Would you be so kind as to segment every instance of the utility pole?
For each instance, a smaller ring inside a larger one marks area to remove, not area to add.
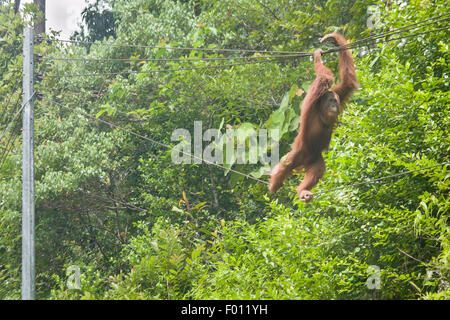
[[[35,265],[34,242],[34,216],[35,212],[34,203],[34,117],[33,113],[34,105],[33,99],[34,95],[34,32],[32,27],[24,28],[23,57],[23,133],[22,131],[23,141],[22,176],[22,300],[34,300],[35,296]]]

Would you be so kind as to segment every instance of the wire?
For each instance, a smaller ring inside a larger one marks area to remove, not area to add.
[[[413,170],[408,171],[394,174],[387,176],[382,177],[356,183],[342,186],[334,188],[328,190],[315,193],[315,195],[320,195],[328,193],[334,191],[346,188],[353,187],[370,183],[372,183],[388,179],[395,177],[401,176],[433,168],[450,164],[450,160],[449,162],[446,162],[435,165],[420,168]]]
[[[203,61],[213,61],[236,60],[249,60],[282,58],[305,57],[312,56],[312,53],[300,53],[302,54],[282,55],[261,56],[251,57],[216,57],[194,58],[77,58],[55,57],[42,57],[42,60],[56,61],[60,61],[105,62],[113,61],[120,62],[140,62],[144,61],[153,62],[180,62]],[[364,41],[366,42],[384,37],[390,36],[408,31],[411,29],[422,27],[437,22],[435,21],[424,25],[411,27],[407,30],[394,32],[397,29],[377,35],[354,41],[345,45],[330,49],[323,52],[322,54],[325,54],[329,53],[367,45],[366,43],[358,44]],[[449,27],[442,28],[400,37],[384,40],[376,43],[388,42],[405,38],[445,30],[449,28]],[[450,17],[449,17],[437,21],[448,20]],[[404,29],[404,27],[398,29]]]
[[[2,147],[3,150],[0,156],[0,169],[3,167],[4,163],[9,155],[16,139],[17,139],[17,135],[10,135],[8,140],[6,144]],[[6,134],[6,132],[10,129],[5,129],[1,136],[0,143]],[[20,93],[19,96],[16,101],[15,104],[16,108],[20,101]],[[15,121],[14,115],[11,121],[15,122],[13,121]],[[10,95],[8,102],[9,103],[11,99]],[[9,118],[6,115],[5,119]],[[23,90],[19,91],[22,92],[22,91]]]
[[[396,38],[390,39],[383,41],[385,43],[392,41],[406,39],[412,37],[416,37],[418,36],[427,34],[441,31],[445,30],[449,30],[450,26],[449,26],[441,28],[417,33]],[[380,41],[379,43],[381,43]]]
[[[19,133],[18,133],[11,135],[8,141],[5,149],[0,157],[0,169],[2,169],[4,164],[9,156],[14,146],[14,144],[17,139],[19,135]]]
[[[47,74],[43,76],[49,78],[64,77],[96,77],[112,75],[140,74],[143,73],[157,73],[170,72],[194,70],[225,68],[235,66],[251,64],[271,62],[275,60],[263,60],[259,61],[251,61],[240,63],[224,64],[205,66],[184,68],[151,70],[135,71],[112,72],[106,73],[78,74],[49,75]],[[397,40],[400,40],[441,31],[449,29],[450,27],[448,26],[442,28],[421,32],[390,39],[385,39],[375,43],[385,43]],[[357,42],[353,42],[348,44],[330,49],[321,53],[326,54],[339,51],[357,48],[366,45],[365,43],[357,45],[352,45]],[[312,52],[307,54],[273,56],[259,57],[262,58],[289,58],[298,57],[296,58],[311,56]],[[182,61],[186,61],[188,59],[181,59]],[[211,58],[215,60],[220,58]],[[144,60],[149,61],[149,58]],[[170,61],[177,61],[175,60],[167,60]],[[107,61],[111,59],[104,59]],[[161,61],[164,59],[158,59]],[[79,60],[84,60],[80,58]]]
[[[377,41],[381,39],[374,39],[376,38],[372,39],[375,40],[375,44],[381,43],[385,43],[397,40],[400,40],[412,37],[416,37],[422,35],[440,31],[446,30],[450,28],[449,26],[446,27],[440,28],[422,32],[416,33],[413,34],[400,36],[396,38],[386,39],[382,39],[381,41]],[[328,54],[328,53],[340,51],[350,49],[358,48],[363,46],[367,46],[367,43],[363,43],[359,44],[355,41],[350,43],[327,50],[322,52],[322,54]],[[394,34],[390,34],[385,36],[386,37]]]
[[[106,62],[110,61],[125,62],[140,62],[144,61],[155,62],[179,62],[202,61],[212,61],[235,60],[247,60],[273,58],[286,58],[308,56],[312,56],[312,53],[303,52],[298,54],[286,55],[259,56],[255,57],[216,57],[194,58],[76,58],[54,57],[42,57],[42,60],[59,61],[81,61]],[[381,38],[403,33],[414,29],[423,27],[432,24],[450,19],[450,17],[442,19],[426,23],[427,24],[419,25],[431,19],[429,19],[410,25],[395,29],[379,34],[360,39],[339,47],[334,48],[323,52],[323,54],[339,51],[349,48],[355,48],[366,45],[366,42],[372,41]],[[419,33],[391,39],[381,42],[387,42],[400,39],[427,33],[439,31],[447,29],[448,27],[428,31],[424,33]],[[435,17],[447,16],[447,14]],[[357,46],[356,45],[360,43],[364,43]]]
[[[19,86],[19,82],[21,81],[15,81],[10,91],[13,94],[10,94],[6,103],[5,102],[5,106],[9,105],[11,101],[11,99]],[[6,112],[4,112],[1,122],[2,122],[6,120],[6,123],[8,120],[8,113]],[[17,99],[15,104],[15,108],[19,102],[19,99]],[[22,92],[22,88],[20,88],[20,89],[19,98]]]
[[[110,122],[90,115],[84,112],[77,114],[81,114],[86,117],[99,122],[106,124],[110,126],[128,133],[137,137],[148,141],[154,144],[171,150],[180,152],[185,155],[195,159],[199,160],[209,165],[215,166],[220,168],[237,174],[261,183],[265,184],[269,184],[268,182],[235,170],[213,162],[206,160],[191,153],[186,152],[182,150],[180,150],[151,138],[122,127],[116,124]],[[42,97],[47,101],[69,110],[75,110],[72,108],[70,108],[47,97]]]
[[[367,42],[375,40],[378,43],[384,43],[392,41],[399,40],[449,29],[449,27],[445,27],[436,29],[379,41],[381,37],[386,37],[406,32],[407,31],[450,19],[450,18],[437,19],[444,16],[448,16],[450,13],[447,13],[376,35],[357,40],[348,44],[330,49],[322,53],[324,54],[367,45]],[[96,44],[110,46],[148,48],[183,50],[214,51],[232,52],[275,53],[288,53],[293,55],[287,56],[287,55],[267,57],[252,57],[255,59],[297,57],[311,56],[313,53],[282,51],[263,51],[243,49],[194,48],[172,47],[146,46],[123,44],[111,44],[66,40],[51,39],[53,41],[66,42],[80,44]],[[159,146],[178,151],[192,158],[201,160],[203,162],[235,173],[264,184],[269,184],[268,182],[212,162],[207,161],[194,155],[175,148],[117,125],[108,121],[94,117],[84,112],[86,117],[119,129],[140,138],[148,141]],[[190,70],[211,69],[257,63],[271,62],[274,60],[262,60],[260,61],[252,61],[241,63],[226,64],[213,66],[169,69],[150,70],[146,71],[132,71],[112,73],[91,74],[51,75],[46,75],[46,77],[77,77],[94,76],[113,75],[137,73],[147,73],[166,72]],[[199,60],[210,61],[240,59],[249,59],[249,57],[222,57],[218,58],[203,58],[181,59],[95,59],[69,58],[45,58],[49,60],[100,61],[195,61]],[[440,164],[369,180],[339,187],[315,193],[318,196],[334,191],[342,189],[380,181],[432,168],[449,164],[450,162]],[[53,100],[46,98],[46,100],[67,109],[73,110]],[[433,20],[434,21],[425,24],[423,23]]]
[[[306,56],[310,56],[313,54],[308,52],[290,51],[261,50],[229,48],[204,48],[182,47],[153,46],[149,45],[122,44],[106,43],[60,39],[46,39],[46,41],[88,45],[96,45],[114,47],[150,48],[153,49],[179,50],[200,51],[227,52],[253,53],[276,54],[298,54]],[[422,27],[435,23],[444,21],[450,18],[445,18],[437,20],[436,19],[450,15],[450,13],[446,13],[441,15],[436,16],[395,29],[376,35],[367,37],[353,42],[344,46],[347,46],[376,39],[381,37],[404,32],[411,29]],[[343,50],[343,48],[337,50],[334,47],[334,50],[325,52],[326,53]],[[35,36],[40,40],[43,40],[42,35]],[[430,23],[423,24],[428,21]]]
[[[148,70],[136,71],[111,72],[105,73],[77,74],[49,75],[47,74],[43,76],[49,78],[62,77],[96,77],[112,75],[140,74],[143,73],[158,73],[171,72],[182,71],[195,70],[210,69],[225,68],[235,66],[251,64],[262,63],[267,63],[275,60],[262,60],[260,61],[252,61],[240,63],[214,65],[197,67],[169,69]],[[404,36],[385,40],[376,43],[386,43],[392,41],[399,40],[440,31],[446,30],[450,28],[450,27],[445,27],[436,29]],[[367,45],[365,44],[355,46],[351,46],[352,43],[345,45],[341,46],[324,51],[322,54],[327,54],[333,52],[351,49]],[[303,57],[312,55],[312,53],[307,55],[304,54],[300,55],[278,56],[275,58],[282,58]],[[273,58],[271,57],[263,57],[266,58]]]
[[[15,122],[20,114],[23,110],[26,105],[33,99],[36,92],[34,92],[31,96],[27,101],[23,103],[21,107],[16,113],[6,128],[0,136],[0,141],[3,141],[2,140],[11,127]],[[3,166],[3,165],[12,149],[15,141],[16,141],[18,134],[14,136],[14,140],[13,138],[11,144],[11,136],[9,139],[4,151],[3,152],[0,158],[0,170]],[[9,151],[8,149],[9,146]]]
[[[381,41],[375,42],[375,44],[382,43],[387,43],[392,41],[405,39],[418,36],[441,31],[449,29],[450,27],[442,27],[444,28],[435,29],[431,30],[403,36],[395,38],[389,39],[385,39]],[[352,43],[349,44],[333,48],[322,52],[322,55],[330,53],[349,49],[353,49],[368,45],[365,43],[353,46],[351,45]]]
[[[46,39],[47,41],[54,42],[59,42],[76,44],[89,45],[96,45],[114,47],[121,47],[144,48],[155,49],[178,50],[203,51],[226,52],[256,53],[275,54],[309,54],[305,52],[291,51],[282,51],[264,50],[242,49],[218,48],[204,48],[182,47],[175,47],[143,45],[127,44],[119,44],[105,43],[82,41],[73,40],[57,39]]]
[[[93,120],[103,123],[120,130],[124,131],[128,133],[157,145],[171,150],[180,152],[194,159],[197,159],[202,161],[209,165],[215,166],[225,170],[230,171],[237,174],[253,180],[266,185],[269,185],[269,182],[235,170],[213,162],[208,161],[191,153],[188,153],[153,139],[147,136],[142,135],[130,130],[105,120],[94,117],[84,112],[81,114]],[[445,162],[439,164],[399,173],[355,183],[338,187],[324,191],[321,191],[314,193],[314,196],[318,196],[338,190],[377,182],[395,177],[406,175],[413,173],[430,169],[437,167],[446,165],[450,164],[450,162]],[[53,103],[59,106],[73,111],[73,109],[66,106],[51,99],[44,97],[48,102]]]
[[[43,76],[49,78],[60,77],[95,77],[109,75],[121,75],[130,74],[153,73],[158,73],[171,72],[193,70],[214,69],[221,68],[225,68],[235,66],[245,65],[252,64],[273,62],[275,60],[263,60],[261,61],[254,61],[238,63],[213,65],[197,67],[182,68],[170,69],[146,70],[138,71],[111,72],[103,73],[81,74],[71,74],[53,75],[49,75],[47,74]],[[301,57],[300,55],[297,57]]]
[[[440,15],[415,23],[398,28],[385,32],[354,41],[345,45],[331,49],[323,53],[332,52],[339,48],[342,49],[346,47],[355,47],[356,44],[363,42],[368,42],[379,38],[391,36],[395,34],[403,33],[412,29],[420,28],[428,25],[444,21],[450,19],[450,17],[445,18],[429,22],[427,21],[436,19],[441,17],[450,15],[450,13]],[[428,22],[423,25],[418,25],[423,23]],[[388,40],[391,41],[393,40]]]
[[[298,54],[293,55],[277,55],[267,56],[245,57],[217,57],[195,58],[133,58],[81,58],[47,57],[43,57],[42,60],[67,61],[85,61],[104,62],[108,61],[131,62],[139,62],[143,61],[158,62],[179,62],[202,61],[212,61],[235,60],[252,60],[256,59],[279,58],[286,58],[299,57],[304,55]],[[311,53],[309,53],[304,56],[311,56]]]
[[[28,100],[22,104],[21,108],[19,109],[13,117],[13,119],[11,120],[6,128],[0,136],[0,142],[9,130],[12,125],[20,114],[26,105],[33,99],[36,92],[34,92]]]

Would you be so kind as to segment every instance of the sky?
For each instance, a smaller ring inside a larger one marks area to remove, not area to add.
[[[47,19],[46,24],[46,33],[51,29],[53,30],[62,31],[60,38],[63,39],[69,39],[70,36],[77,28],[78,23],[81,22],[81,13],[82,9],[86,6],[86,0],[46,0],[46,15]],[[21,3],[29,3],[33,2],[33,0],[22,0]]]

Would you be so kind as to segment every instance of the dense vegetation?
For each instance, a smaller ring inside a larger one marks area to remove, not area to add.
[[[172,146],[171,132],[181,127],[193,132],[194,121],[203,121],[203,129],[246,126],[254,128],[281,128],[280,155],[286,153],[296,133],[300,103],[314,75],[310,58],[294,58],[215,69],[182,70],[174,72],[140,73],[136,71],[198,67],[231,62],[215,61],[87,61],[41,60],[36,70],[49,76],[35,84],[45,97],[36,103],[36,290],[39,299],[450,299],[450,276],[449,175],[445,166],[325,193],[306,206],[291,191],[302,177],[294,175],[278,195],[268,195],[266,185],[206,164],[173,164],[170,151],[128,132],[132,131]],[[353,41],[449,12],[446,0],[377,1],[373,0],[240,0],[230,1],[110,0],[90,6],[84,13],[87,29],[76,33],[75,39],[105,43],[159,46],[163,48],[65,44],[48,40],[36,45],[36,52],[46,57],[89,58],[176,58],[225,57],[242,54],[166,49],[170,47],[233,48],[313,52],[321,35],[337,30]],[[314,191],[326,191],[340,186],[448,162],[450,149],[449,64],[448,29],[399,40],[372,44],[353,50],[360,86],[342,116],[326,156],[327,172]],[[21,188],[20,121],[16,121],[1,142],[0,155],[9,150],[0,162],[0,299],[20,298],[21,230]],[[29,4],[21,15],[15,15],[13,5],[0,0],[0,134],[6,128],[17,108],[15,102],[20,98],[22,29],[37,11]],[[227,163],[232,169],[266,179],[258,165]],[[81,287],[73,290],[66,285],[71,265],[81,268]],[[380,289],[369,288],[365,283],[379,269]],[[337,54],[326,55],[329,66],[336,71]],[[442,28],[446,21],[420,28],[417,32]],[[367,25],[375,11],[367,9],[379,8],[379,22]],[[64,77],[67,74],[103,74],[102,76]],[[93,116],[118,125],[122,129],[94,120]],[[48,33],[48,39],[58,38],[58,33]]]

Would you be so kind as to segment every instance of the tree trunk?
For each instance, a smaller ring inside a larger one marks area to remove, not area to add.
[[[41,17],[35,22],[34,31],[35,29],[35,34],[38,35],[44,33],[45,33],[45,20],[46,20],[45,16],[46,0],[34,0],[34,3],[38,6],[40,13],[41,11]]]
[[[15,0],[15,4],[14,11],[16,15],[19,11],[20,5],[21,0]]]

